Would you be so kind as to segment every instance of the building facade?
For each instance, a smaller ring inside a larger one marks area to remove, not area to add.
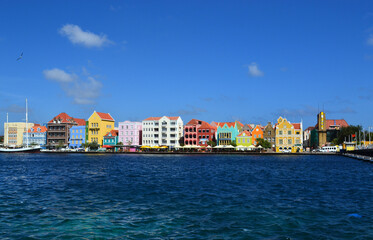
[[[70,133],[70,128],[77,125],[81,124],[86,121],[83,119],[74,118],[65,113],[60,113],[47,123],[47,145],[50,147],[54,147],[60,145],[66,147],[69,145]]]
[[[86,131],[87,125],[86,127],[86,122],[85,120],[83,125],[83,121],[82,121],[78,123],[79,124],[70,128],[70,133],[69,148],[81,148],[83,143],[84,145],[86,142]]]
[[[143,123],[139,122],[123,121],[125,122],[119,122],[118,127],[119,132],[118,139],[119,142],[123,143],[123,145],[127,145],[138,146],[142,144],[142,124]]]
[[[25,145],[28,141],[28,144],[34,145],[45,146],[47,143],[47,128],[46,126],[42,126],[39,124],[34,124],[34,126],[30,128],[29,129],[27,134],[25,133],[23,133],[23,142]]]
[[[103,138],[103,146],[114,146],[118,144],[118,130],[112,130],[106,134]]]
[[[268,122],[266,126],[264,127],[263,132],[263,136],[264,140],[265,140],[271,143],[271,147],[274,148],[275,148],[276,140],[276,131],[274,127],[271,123],[272,122]]]
[[[222,122],[218,124],[217,131],[217,145],[231,145],[232,142],[236,142],[236,138],[239,133],[242,132],[242,129],[244,125],[238,121],[234,121],[236,122]]]
[[[190,145],[207,146],[209,141],[213,141],[216,142],[216,137],[215,139],[216,131],[216,127],[212,126],[208,123],[207,122],[195,119],[193,119],[187,123],[184,127],[184,145]]]
[[[252,141],[253,145],[256,145],[257,143],[256,139],[258,138],[262,138],[262,139],[264,138],[263,134],[263,130],[264,128],[260,125],[256,125],[253,129],[251,133],[252,135]]]
[[[94,111],[94,113],[89,117],[88,122],[88,142],[92,143],[95,142],[101,146],[103,145],[103,138],[106,134],[112,130],[114,130],[114,127],[115,121],[109,113],[103,113]]]
[[[303,136],[302,123],[291,123],[285,118],[280,117],[277,124],[276,129],[276,152],[303,152]]]
[[[246,131],[241,132],[236,138],[237,140],[236,144],[238,145],[236,146],[241,146],[248,147],[252,145],[252,136],[251,132],[250,132],[246,130]]]
[[[151,117],[146,119],[142,121],[142,145],[151,146],[167,146],[172,148],[180,146],[180,141],[183,136],[183,120],[179,117],[170,117],[165,116],[161,117]]]
[[[21,146],[27,143],[23,143],[23,134],[26,132],[27,128],[33,127],[35,123],[28,123],[26,128],[26,123],[24,122],[10,122],[8,123],[4,123],[4,145],[13,147],[17,146]]]

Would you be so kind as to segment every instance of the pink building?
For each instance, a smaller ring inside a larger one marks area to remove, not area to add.
[[[126,121],[122,122],[119,122],[119,126],[118,129],[119,133],[118,138],[118,142],[124,143],[122,144],[125,145],[141,145],[142,143],[142,122],[137,122]]]

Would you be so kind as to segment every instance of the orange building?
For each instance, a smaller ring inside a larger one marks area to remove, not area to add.
[[[252,135],[252,144],[255,145],[257,144],[256,139],[259,138],[263,138],[263,133],[264,127],[260,125],[256,125],[254,129],[253,129],[251,133]]]

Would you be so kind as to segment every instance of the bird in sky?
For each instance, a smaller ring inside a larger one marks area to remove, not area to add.
[[[18,60],[22,59],[23,55],[23,51],[19,57],[18,57],[16,61],[20,61]]]

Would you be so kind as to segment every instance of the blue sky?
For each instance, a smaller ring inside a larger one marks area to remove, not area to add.
[[[157,1],[5,1],[0,2],[0,122],[6,122],[6,112],[9,112],[9,121],[22,121],[24,117],[24,98],[29,98],[30,121],[41,123],[48,121],[61,112],[80,118],[88,118],[93,111],[110,112],[116,121],[141,120],[150,116],[180,115],[185,123],[193,118],[209,121],[230,121],[239,120],[245,123],[258,123],[275,122],[280,115],[293,122],[303,121],[305,128],[316,123],[317,110],[325,109],[328,118],[344,118],[351,124],[361,124],[366,128],[373,125],[373,1]],[[23,59],[16,60],[23,51]],[[4,125],[0,124],[0,135]]]

